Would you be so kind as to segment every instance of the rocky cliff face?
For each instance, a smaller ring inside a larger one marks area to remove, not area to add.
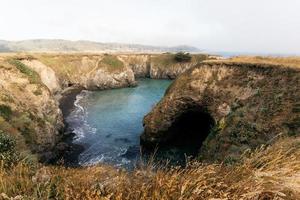
[[[47,66],[41,62],[37,60],[29,60],[23,59],[25,60],[21,60],[22,63],[29,67],[33,70],[38,73],[40,77],[42,82],[47,86],[50,91],[54,94],[61,91],[61,86],[57,77],[56,74],[53,69]]]
[[[84,88],[93,90],[114,88],[125,87],[131,86],[135,84],[134,74],[132,70],[118,59],[117,56],[107,55],[69,55],[41,55],[37,57],[38,60],[54,70],[59,80],[61,86],[65,88],[71,85],[77,85]]]
[[[193,67],[197,64],[197,62],[179,63],[175,63],[167,67],[163,64],[153,62],[153,63],[150,64],[150,68],[149,75],[151,78],[158,79],[175,79],[176,77],[184,72],[189,69]]]
[[[189,144],[198,144],[201,158],[209,160],[223,160],[230,161],[238,159],[241,154],[247,149],[253,149],[261,145],[270,142],[281,135],[294,135],[299,133],[300,111],[299,113],[300,81],[300,70],[271,65],[228,62],[208,62],[199,65],[189,70],[178,77],[168,90],[165,96],[151,112],[144,118],[144,126],[145,130],[141,138],[143,144],[148,147],[155,147],[158,143],[162,146],[167,144],[182,145],[186,142]]]
[[[189,69],[193,67],[203,61],[211,58],[207,55],[192,55],[191,61],[187,62],[176,62],[173,54],[156,54],[152,55],[120,55],[118,56],[126,65],[132,69],[136,77],[148,77],[154,79],[175,79],[179,75]]]
[[[109,55],[105,54],[101,55],[63,54],[9,54],[0,57],[0,129],[10,134],[14,135],[18,142],[18,147],[23,151],[30,151],[38,154],[42,160],[48,160],[54,157],[52,152],[53,148],[58,145],[62,137],[61,133],[63,129],[63,119],[58,101],[69,87],[75,87],[92,90],[126,87],[132,86],[136,84],[135,77],[168,78],[174,78],[179,74],[195,65],[197,56],[193,56],[192,62],[181,63],[179,64],[174,63],[172,55]]]
[[[64,126],[61,112],[58,106],[58,104],[50,90],[42,83],[37,73],[28,68],[20,62],[16,61],[8,61],[1,58],[0,63],[0,130],[10,134],[17,140],[19,151],[24,152],[31,150],[31,151],[40,155],[40,159],[45,160],[50,159],[54,156],[51,152],[54,146],[59,142],[61,137],[60,134]]]
[[[150,77],[150,62],[151,56],[149,55],[120,55],[118,56],[124,63],[124,64],[131,68],[134,73],[136,78],[139,78]]]

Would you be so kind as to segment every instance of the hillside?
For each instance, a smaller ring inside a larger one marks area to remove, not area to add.
[[[42,39],[38,39],[34,40],[10,41],[0,40],[0,52],[25,52],[23,51],[30,52],[145,52],[151,53],[174,52],[184,51],[189,52],[199,52],[200,50],[194,47],[190,46],[184,46],[166,47],[145,45],[133,44],[111,43],[104,43],[89,41],[78,41],[60,40],[54,39],[56,40]]]
[[[227,60],[215,60],[207,55],[192,55],[191,60],[186,62],[174,62],[174,54],[47,54],[26,53],[17,54],[0,55],[0,200],[17,199],[124,199],[132,200],[137,199],[243,199],[251,200],[269,199],[294,200],[300,198],[300,147],[299,134],[300,58],[238,57]],[[99,165],[90,167],[68,168],[61,160],[54,167],[37,161],[48,161],[69,148],[61,139],[66,136],[63,130],[64,126],[60,100],[67,90],[75,87],[95,90],[134,86],[136,77],[165,78],[176,79],[166,92],[164,97],[145,118],[144,123],[145,132],[142,137],[144,143],[150,146],[175,142],[186,142],[197,145],[201,141],[200,151],[195,160],[189,161],[185,167],[158,166],[152,162],[143,163],[131,172],[105,165]],[[207,135],[199,137],[193,133],[199,130]],[[190,136],[193,140],[184,140]],[[195,121],[200,116],[201,122]]]
[[[67,97],[74,90],[79,91],[83,89],[92,90],[99,90],[126,87],[131,87],[136,85],[135,78],[139,77],[162,78],[174,78],[188,69],[209,58],[208,55],[192,55],[191,62],[179,63],[174,63],[172,60],[173,54],[164,55],[160,54],[153,55],[149,54],[142,55],[138,54],[118,54],[114,55],[106,54],[19,54],[12,53],[0,55],[0,131],[8,132],[16,139],[17,149],[21,152],[28,154],[29,149],[39,160],[46,161],[51,161],[60,151],[64,151],[66,144],[61,141],[63,129],[63,122],[61,109],[66,104],[72,106]],[[173,65],[163,67],[165,62],[171,62]]]
[[[282,65],[277,65],[260,62],[248,62],[237,58],[229,61],[206,61],[188,70],[179,76],[168,89],[164,97],[144,119],[145,131],[142,137],[143,143],[148,146],[164,146],[177,145],[190,146],[195,145],[195,149],[201,151],[198,155],[201,159],[209,162],[214,161],[224,161],[229,163],[238,161],[245,150],[253,150],[281,136],[294,136],[299,134],[300,115],[299,111],[300,83],[300,72],[297,67]]]

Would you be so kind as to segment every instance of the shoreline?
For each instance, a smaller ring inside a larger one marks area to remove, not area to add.
[[[76,100],[77,95],[81,93],[82,90],[84,90],[84,88],[79,86],[71,86],[73,87],[69,87],[62,92],[62,96],[59,100],[59,107],[62,112],[64,120],[70,114],[74,108],[74,103]]]
[[[59,100],[59,107],[62,113],[63,117],[63,122],[65,126],[63,130],[63,135],[59,144],[63,144],[63,146],[60,150],[59,146],[61,145],[56,145],[58,146],[57,150],[60,151],[58,158],[53,162],[55,163],[59,163],[61,159],[62,161],[63,159],[63,165],[67,166],[68,167],[79,167],[78,160],[80,153],[84,151],[84,147],[82,145],[76,144],[73,143],[73,138],[75,137],[75,133],[69,128],[69,124],[67,123],[66,119],[73,110],[74,110],[75,106],[74,104],[76,100],[77,95],[81,93],[81,91],[85,89],[84,88],[79,86],[73,86],[66,89],[62,92],[62,96]]]

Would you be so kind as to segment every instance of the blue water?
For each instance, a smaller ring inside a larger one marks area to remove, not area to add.
[[[75,132],[76,136],[73,142],[81,145],[86,148],[79,156],[79,165],[91,165],[99,163],[104,163],[111,164],[115,166],[134,166],[137,161],[139,161],[140,151],[139,139],[140,135],[143,131],[142,121],[144,116],[148,113],[163,96],[171,81],[167,80],[139,79],[137,87],[90,92],[91,91],[83,91],[77,97],[74,110],[66,119],[71,129]]]

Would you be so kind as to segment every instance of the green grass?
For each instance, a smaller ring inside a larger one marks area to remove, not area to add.
[[[11,118],[12,114],[12,108],[11,110],[10,106],[4,105],[0,105],[0,116],[2,116],[5,120],[9,120]]]
[[[123,62],[119,60],[116,56],[110,55],[106,55],[101,61],[101,63],[107,65],[111,67],[116,68],[124,67],[124,66]]]
[[[170,53],[168,54],[164,54],[156,55],[151,57],[151,60],[154,64],[163,66],[164,67],[169,67],[175,65],[173,64],[178,64],[183,62],[181,61],[179,61],[175,58],[179,55],[175,54],[170,54]],[[205,61],[203,60],[208,60],[208,55],[202,54],[197,54],[195,55],[190,55],[189,54],[190,58],[189,60],[184,60],[183,64],[184,63],[191,63],[191,62],[195,63],[199,63]]]
[[[18,160],[18,154],[16,151],[16,141],[11,137],[0,130],[0,160],[6,169],[7,168],[11,166],[17,162]]]
[[[160,65],[164,67],[168,67],[169,66],[177,63],[175,59],[174,60],[174,55],[172,54],[161,54],[163,55],[158,55],[151,57],[151,62],[157,65]]]
[[[36,72],[32,70],[27,66],[18,60],[14,59],[10,59],[9,62],[10,64],[15,66],[20,72],[28,76],[30,83],[35,84],[39,84],[41,81],[39,76]]]

